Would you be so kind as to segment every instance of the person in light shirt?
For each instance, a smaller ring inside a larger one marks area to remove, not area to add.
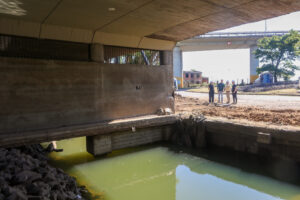
[[[227,104],[231,103],[230,102],[230,95],[231,87],[229,83],[229,81],[227,81],[225,87],[226,96],[227,100]]]

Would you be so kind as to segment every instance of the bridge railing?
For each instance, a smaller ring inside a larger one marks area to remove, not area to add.
[[[290,31],[274,31],[270,32],[213,32],[201,35],[196,36],[193,38],[231,38],[248,37],[268,37],[276,35],[281,36],[288,33]]]

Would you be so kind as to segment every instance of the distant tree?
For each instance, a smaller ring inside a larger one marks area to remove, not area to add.
[[[262,67],[257,68],[257,73],[259,74],[266,71],[270,72],[274,77],[274,81],[277,82],[279,78],[283,77],[286,80],[295,75],[295,71],[300,69],[299,67],[294,64],[295,59],[300,55],[300,34],[296,31],[291,30],[290,32],[282,36],[278,36],[266,37],[258,40],[258,49],[254,51],[255,56],[263,63]]]

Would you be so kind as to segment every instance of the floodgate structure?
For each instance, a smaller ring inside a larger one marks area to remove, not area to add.
[[[300,0],[294,0],[173,0],[169,1],[147,0],[105,0],[101,1],[95,0],[86,1],[60,0],[45,1],[33,0],[22,0],[14,1],[2,0],[0,4],[0,122],[0,146],[7,147],[56,140],[81,136],[87,136],[87,150],[95,155],[109,152],[116,149],[163,140],[170,134],[170,126],[178,121],[176,114],[157,116],[157,111],[163,109],[174,111],[173,80],[173,49],[177,42],[209,32],[294,12],[300,10]],[[285,150],[284,154],[299,159],[300,155],[294,155],[294,150],[300,143],[299,138],[292,133],[291,139],[281,140],[269,133],[263,134],[269,130],[249,130],[251,134],[244,137],[239,135],[245,132],[226,125],[226,129],[214,129],[211,122],[207,122],[207,133],[237,130],[238,134],[232,134],[228,136],[236,139],[236,144],[226,140],[217,140],[224,145],[233,145],[235,149],[255,152],[259,151],[258,141],[266,148],[287,148],[292,145],[291,150]],[[239,146],[239,140],[244,142],[245,146]],[[215,135],[207,141],[214,141]],[[149,127],[157,131],[149,131]]]

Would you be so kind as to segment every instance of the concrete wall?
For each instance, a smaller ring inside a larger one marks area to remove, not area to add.
[[[200,116],[199,118],[186,118],[182,119],[174,126],[174,130],[167,139],[173,143],[191,147],[201,148],[202,147],[220,147],[246,153],[253,154],[264,157],[274,158],[278,158],[300,162],[300,128],[293,129],[289,129],[282,127],[271,127],[258,125],[254,125],[238,123],[222,119],[204,118]]]
[[[158,66],[120,65],[103,64],[92,62],[76,62],[30,59],[12,58],[0,57],[0,133],[16,132],[20,132],[28,130],[36,130],[91,123],[119,118],[149,114],[153,114],[161,107],[169,107],[173,108],[172,85],[172,65]]]
[[[295,161],[300,162],[300,130],[289,130],[256,126],[245,125],[241,124],[226,122],[215,120],[206,120],[205,123],[206,135],[207,143],[214,146],[224,147],[238,151],[243,152],[269,157],[275,157],[283,159],[290,159]]]

